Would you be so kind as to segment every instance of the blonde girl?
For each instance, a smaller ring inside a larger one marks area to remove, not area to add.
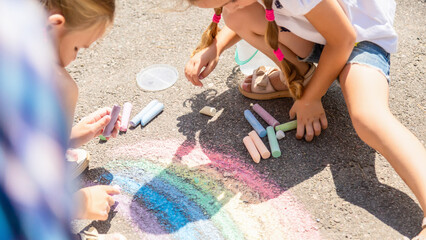
[[[266,99],[284,96],[275,93],[287,92],[295,101],[290,111],[290,117],[297,117],[298,123],[296,137],[310,141],[329,125],[321,101],[321,99],[333,81],[338,78],[354,128],[361,139],[384,156],[416,196],[424,212],[424,218],[419,236],[426,236],[426,151],[421,142],[391,114],[388,103],[390,54],[396,52],[397,38],[393,25],[396,2],[389,0],[258,0],[190,0],[191,4],[203,8],[221,8],[226,25],[220,32],[211,35],[210,45],[200,47],[187,64],[185,70],[186,77],[195,85],[202,86],[200,80],[206,77],[215,67],[221,53],[242,38],[275,61],[281,71],[260,69],[243,81],[239,88],[241,93],[248,97],[258,99]],[[317,62],[316,70],[310,65]]]
[[[103,35],[108,27],[112,25],[115,11],[115,0],[40,0],[41,4],[45,7],[48,17],[48,29],[56,44],[58,73],[58,79],[63,98],[64,98],[66,112],[68,116],[69,130],[72,123],[78,96],[78,88],[76,83],[64,68],[76,58],[79,50],[83,48],[87,48]],[[120,193],[120,188],[109,186],[95,186],[81,189],[74,194],[75,199],[80,205],[75,214],[76,218],[100,220],[106,220],[111,207],[115,202],[112,196]],[[70,136],[70,147],[79,147],[101,133],[103,129],[110,121],[110,108],[103,108],[89,115],[72,128]],[[98,235],[95,229],[91,229],[80,234],[82,239],[96,238]],[[107,236],[111,239],[125,239],[119,234]],[[119,121],[117,122],[113,134],[114,138],[118,132]]]

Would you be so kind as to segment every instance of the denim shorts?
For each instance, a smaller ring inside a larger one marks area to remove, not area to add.
[[[357,43],[347,61],[347,63],[356,63],[366,65],[374,68],[380,71],[386,78],[389,84],[390,80],[389,74],[390,72],[390,54],[381,47],[374,43],[367,41],[363,41],[358,43]],[[299,61],[305,62],[309,62],[318,63],[319,59],[325,45],[315,44],[309,56],[305,58],[299,58]]]

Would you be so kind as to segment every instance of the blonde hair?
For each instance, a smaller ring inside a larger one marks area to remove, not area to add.
[[[291,95],[294,99],[301,99],[303,92],[303,84],[304,78],[298,71],[295,66],[284,58],[280,63],[279,66],[284,75],[289,91]],[[191,56],[191,57],[203,49],[209,46],[213,41],[219,31],[220,30],[215,22],[211,22],[209,26],[204,32],[201,39],[200,43],[194,51]],[[279,31],[278,27],[275,21],[268,21],[267,29],[265,35],[265,41],[273,50],[277,50],[279,47],[278,37]],[[272,9],[273,0],[264,0],[264,2],[266,9]],[[215,14],[220,15],[222,12],[222,8],[215,8]],[[190,4],[197,0],[189,0]]]
[[[304,79],[292,63],[283,58],[279,65],[280,68],[284,75],[286,79],[288,88],[291,95],[294,99],[299,99],[302,97],[303,89],[303,83]],[[265,40],[268,44],[273,50],[277,50],[279,48],[278,39],[279,30],[277,25],[275,21],[268,21],[267,29],[265,36]],[[273,0],[264,0],[264,2],[266,9],[272,9]]]
[[[58,11],[64,16],[65,20],[65,27],[69,30],[76,30],[85,29],[95,25],[100,24],[111,25],[113,22],[115,11],[115,0],[39,0],[43,5],[47,11]]]
[[[191,55],[191,57],[193,56],[201,50],[206,48],[212,44],[213,40],[216,36],[220,30],[220,29],[217,22],[212,21],[205,31],[203,32],[200,43],[199,44],[196,48]],[[214,8],[215,14],[217,15],[221,15],[222,11],[222,7],[218,8]]]

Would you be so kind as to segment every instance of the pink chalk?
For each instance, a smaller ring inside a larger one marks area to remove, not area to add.
[[[129,102],[125,102],[123,106],[123,110],[121,122],[120,131],[124,132],[128,130],[127,129],[129,121],[131,111],[132,107],[132,104]]]
[[[243,142],[247,149],[254,162],[259,163],[260,161],[260,155],[256,148],[255,144],[249,136],[247,136],[243,138]]]
[[[269,125],[274,127],[280,124],[277,120],[273,117],[263,108],[258,104],[257,103],[253,105],[253,109],[261,118],[265,120],[268,124]]]

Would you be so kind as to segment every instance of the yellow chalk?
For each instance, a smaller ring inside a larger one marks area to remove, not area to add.
[[[253,130],[248,134],[254,143],[258,151],[262,157],[264,159],[265,159],[269,158],[271,154],[256,132]]]
[[[258,152],[254,143],[251,138],[252,137],[247,136],[243,138],[243,142],[247,149],[254,162],[259,163],[260,161],[260,157],[259,152]]]
[[[202,108],[199,112],[202,114],[207,115],[213,117],[216,113],[216,109],[213,107],[206,106]]]

